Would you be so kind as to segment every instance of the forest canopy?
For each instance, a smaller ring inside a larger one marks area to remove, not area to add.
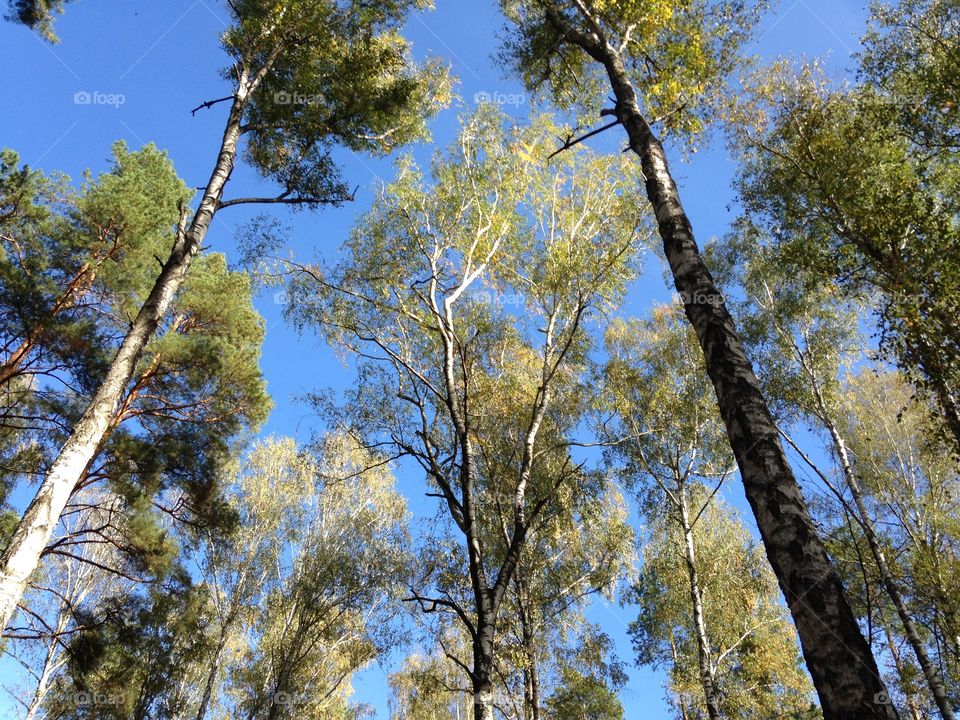
[[[158,3],[8,0],[0,58],[33,70],[4,77],[0,180],[0,716],[24,719],[289,720],[775,720],[955,720],[960,705],[960,0],[781,5],[763,0],[511,0],[433,5],[425,0],[235,0]],[[830,55],[810,39],[807,22],[844,53]]]

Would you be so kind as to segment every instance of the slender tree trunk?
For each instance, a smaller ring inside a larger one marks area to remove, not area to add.
[[[50,687],[50,682],[55,666],[59,638],[53,637],[49,641],[44,658],[44,664],[33,695],[25,716],[25,720],[34,720],[39,712],[41,704],[46,697]],[[66,610],[62,609],[60,619],[56,627],[56,632],[63,632],[67,626],[67,619]]]
[[[0,560],[0,627],[8,625],[63,511],[78,482],[98,452],[134,372],[141,354],[161,323],[206,235],[209,224],[216,212],[235,160],[244,106],[252,89],[245,77],[238,85],[228,119],[216,165],[189,229],[179,227],[173,248],[152,289],[128,331],[104,379],[48,473],[22,518]]]
[[[891,630],[887,622],[882,621],[890,652],[892,658],[900,680],[901,686],[904,690],[907,706],[912,720],[924,720],[910,692],[906,682],[907,676],[905,667]]]
[[[689,720],[689,713],[686,702],[686,699],[682,691],[677,691],[677,699],[681,716],[680,720]],[[674,667],[677,667],[679,663],[679,659],[672,628],[670,634],[670,641],[672,658]]]
[[[205,720],[216,681],[220,671],[220,661],[226,642],[228,632],[226,627],[222,628],[219,641],[209,667],[196,717],[196,720]]]
[[[536,656],[535,635],[532,616],[529,606],[529,595],[525,581],[522,576],[521,568],[518,566],[515,578],[522,635],[525,657],[525,665],[524,669],[526,717],[530,720],[540,720],[540,682],[538,661]]]
[[[914,652],[932,696],[944,720],[956,720],[956,716],[947,698],[945,689],[937,670],[930,658],[898,584],[887,561],[880,541],[873,527],[857,476],[851,464],[846,442],[839,432],[828,411],[819,387],[814,383],[814,391],[822,419],[828,430],[848,488],[851,493],[863,531],[886,592],[893,604],[901,623],[906,638]]]
[[[715,683],[715,676],[712,664],[710,643],[703,612],[702,592],[699,583],[699,575],[696,565],[695,543],[690,520],[685,490],[682,483],[678,485],[678,496],[681,525],[684,538],[684,553],[689,583],[694,622],[697,640],[699,672],[708,714],[710,720],[719,720],[720,715]]]
[[[895,708],[884,702],[887,694],[876,663],[818,533],[779,440],[777,428],[724,300],[701,256],[662,147],[640,110],[635,91],[618,50],[597,34],[571,28],[562,14],[547,10],[548,17],[567,42],[575,44],[604,67],[616,100],[615,116],[627,131],[630,149],[639,157],[646,182],[647,196],[655,213],[664,250],[687,316],[696,333],[718,401],[719,408],[767,554],[793,616],[807,664],[819,696],[826,720],[888,720],[898,717]]]

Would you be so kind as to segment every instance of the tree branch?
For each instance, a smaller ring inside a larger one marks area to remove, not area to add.
[[[202,103],[198,106],[190,111],[192,116],[195,116],[197,112],[203,109],[208,109],[213,106],[220,103],[233,100],[236,96],[230,95],[224,97]]]

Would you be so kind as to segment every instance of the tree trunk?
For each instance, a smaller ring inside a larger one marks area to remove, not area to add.
[[[680,720],[689,720],[689,713],[684,695],[682,690],[677,692],[677,699],[681,716]],[[672,658],[674,667],[677,667],[679,663],[679,659],[672,628],[670,634],[670,641]]]
[[[473,680],[474,712],[474,720],[494,720],[493,697],[493,684],[489,675],[484,678]]]
[[[907,606],[899,586],[887,562],[882,546],[870,520],[858,478],[853,469],[846,444],[829,414],[819,387],[815,384],[813,388],[823,421],[827,428],[840,463],[844,478],[853,498],[862,529],[881,578],[882,584],[894,606],[903,628],[905,637],[913,650],[935,702],[944,720],[956,720],[956,716],[947,698],[945,689],[937,671],[927,652],[926,648]]]
[[[536,655],[535,640],[535,635],[532,618],[529,606],[529,599],[526,583],[522,576],[522,568],[518,566],[515,580],[517,589],[518,603],[525,657],[524,677],[525,683],[525,715],[528,720],[540,720],[540,685],[539,668]]]
[[[717,397],[719,408],[768,557],[795,621],[807,665],[820,698],[825,720],[889,720],[898,716],[888,700],[878,667],[813,523],[799,487],[780,444],[777,428],[722,296],[702,258],[661,145],[640,110],[637,97],[619,52],[602,37],[572,29],[562,14],[548,10],[548,17],[566,41],[577,45],[605,68],[616,102],[615,115],[627,132],[630,149],[639,157],[646,182],[646,194],[654,210],[665,254],[688,318],[696,332]]]
[[[215,684],[220,671],[220,659],[226,644],[227,636],[227,628],[223,626],[215,653],[211,661],[197,713],[196,720],[204,720],[207,713]]]
[[[807,665],[819,695],[826,720],[896,718],[896,712],[885,702],[886,692],[875,661],[816,530],[799,487],[779,442],[776,426],[722,297],[701,257],[670,172],[662,146],[651,133],[634,100],[624,103],[621,99],[619,114],[631,137],[631,148],[641,157],[649,199],[654,206],[665,251],[687,315],[696,332],[718,400],[719,407],[768,558],[780,584],[796,625]]]
[[[684,538],[684,554],[690,588],[693,616],[697,640],[699,672],[708,714],[710,720],[719,720],[720,716],[715,684],[715,675],[712,665],[710,644],[703,613],[702,593],[699,584],[699,576],[696,566],[695,544],[691,526],[684,484],[678,484],[678,496],[681,525]]]
[[[910,692],[906,682],[907,677],[906,670],[899,651],[896,646],[895,640],[888,624],[882,620],[885,634],[888,642],[888,647],[900,680],[901,686],[904,690],[905,700],[912,720],[924,720]]]
[[[487,618],[484,608],[480,608],[476,630],[477,634],[473,644],[473,653],[474,659],[471,680],[473,692],[474,714],[474,720],[494,720],[494,688],[492,679],[494,668],[494,648],[495,626]]]
[[[154,335],[183,281],[193,259],[199,251],[210,223],[218,208],[223,189],[234,165],[243,111],[251,87],[244,78],[238,86],[231,108],[216,165],[189,229],[179,228],[173,248],[151,291],[128,331],[104,379],[51,468],[23,516],[0,560],[0,627],[7,627],[66,505],[78,482],[99,450],[135,370],[136,365],[145,347]]]

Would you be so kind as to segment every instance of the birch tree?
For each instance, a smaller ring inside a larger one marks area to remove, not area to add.
[[[875,527],[886,563],[883,569],[875,559],[869,578],[882,589],[893,583],[901,599],[890,598],[887,626],[892,628],[893,641],[886,642],[895,664],[908,668],[903,689],[907,700],[924,712],[931,703],[939,711],[944,704],[955,713],[960,701],[956,692],[960,670],[960,613],[956,607],[960,528],[957,523],[958,477],[949,446],[930,444],[925,426],[931,408],[917,398],[903,377],[894,372],[863,371],[849,378],[837,403],[842,409],[838,426],[847,443],[853,472],[860,481],[861,503]],[[929,676],[940,682],[942,697],[934,695]],[[907,610],[914,629],[908,629],[901,615]],[[916,652],[918,641],[926,656],[923,664]]]
[[[734,133],[744,156],[739,188],[750,220],[766,229],[775,228],[779,244],[788,248],[794,264],[802,264],[821,276],[834,278],[848,296],[860,295],[868,300],[881,333],[881,350],[918,388],[936,402],[941,431],[949,435],[960,453],[960,342],[956,327],[960,250],[956,162],[952,161],[960,144],[955,100],[960,84],[955,62],[960,55],[960,11],[954,2],[904,0],[889,7],[877,5],[872,11],[870,31],[865,35],[857,85],[839,87],[827,81],[817,66],[772,69],[756,80]]]
[[[680,717],[763,717],[777,709],[800,714],[810,707],[808,684],[799,668],[795,639],[777,604],[774,583],[738,521],[718,496],[723,483],[735,470],[711,396],[709,384],[692,330],[683,322],[679,305],[656,308],[651,321],[615,324],[608,333],[607,343],[611,358],[606,371],[611,409],[619,419],[612,432],[625,439],[614,447],[629,481],[636,490],[645,522],[644,564],[634,593],[641,615],[632,627],[640,662],[671,666],[671,691]]]
[[[257,607],[264,602],[267,594],[281,579],[280,570],[287,540],[295,536],[297,526],[304,521],[304,500],[313,484],[314,465],[299,452],[292,440],[273,440],[254,445],[227,492],[238,519],[235,532],[226,537],[207,532],[198,546],[198,562],[203,585],[210,598],[212,621],[207,632],[212,636],[213,653],[208,661],[195,716],[197,720],[203,720],[213,708],[219,707],[227,670],[239,663],[244,635],[249,632],[257,613]]]
[[[759,4],[705,0],[654,2],[627,0],[583,0],[532,2],[508,0],[502,4],[517,30],[504,54],[531,89],[544,92],[563,107],[575,105],[610,119],[608,127],[621,126],[642,168],[647,198],[654,211],[666,259],[689,320],[697,334],[730,443],[767,554],[797,625],[804,653],[827,718],[893,718],[892,709],[875,701],[885,693],[874,658],[859,628],[779,440],[776,425],[724,300],[702,257],[658,133],[694,134],[715,117],[718,98],[727,93],[725,81],[741,61],[741,51],[757,13]],[[613,107],[605,107],[607,92],[613,92]]]
[[[906,638],[942,717],[954,718],[943,681],[928,652],[903,587],[893,571],[879,521],[870,510],[863,487],[865,479],[858,474],[843,424],[849,410],[844,409],[842,385],[849,366],[864,361],[862,348],[866,343],[855,328],[864,311],[861,305],[842,298],[834,283],[791,266],[790,253],[774,243],[765,243],[759,230],[746,226],[744,234],[724,251],[730,256],[726,264],[734,268],[746,297],[740,308],[754,352],[767,370],[765,382],[772,396],[777,397],[787,417],[781,432],[801,421],[813,420],[824,434],[842,480],[840,487],[813,465],[828,490],[836,495],[842,515],[852,517],[861,532],[881,585],[899,620],[899,632]],[[809,459],[789,436],[784,435],[803,457]]]
[[[580,154],[546,166],[546,134],[556,129],[543,122],[527,133],[503,128],[504,119],[487,106],[465,121],[456,144],[434,160],[429,179],[408,159],[400,165],[398,179],[386,188],[351,238],[344,261],[332,270],[303,266],[291,290],[291,311],[300,327],[316,327],[359,360],[358,386],[349,394],[345,420],[371,444],[418,462],[442,508],[441,533],[410,597],[426,613],[443,613],[463,625],[470,639],[469,657],[450,656],[469,677],[476,720],[492,718],[501,611],[524,548],[543,523],[543,514],[565,484],[575,482],[581,472],[568,451],[586,399],[584,368],[590,346],[587,325],[600,309],[615,301],[630,275],[639,220],[629,208],[630,189],[604,160]]]
[[[516,570],[510,596],[510,610],[504,630],[520,650],[512,664],[522,680],[524,718],[542,720],[546,697],[555,692],[556,678],[562,676],[563,655],[571,639],[589,631],[583,613],[585,607],[594,600],[614,601],[625,580],[633,574],[635,555],[632,545],[634,535],[628,522],[626,501],[606,474],[596,472],[584,476],[580,482],[560,489],[540,532],[529,540]]]
[[[424,118],[432,113],[445,92],[445,71],[435,66],[419,69],[410,62],[406,44],[397,30],[410,2],[383,3],[374,8],[347,2],[296,2],[279,7],[259,0],[243,0],[230,4],[235,22],[222,39],[232,63],[225,74],[232,82],[231,94],[204,106],[230,105],[212,174],[193,213],[181,202],[171,249],[100,384],[24,514],[0,561],[0,624],[7,625],[73,488],[99,449],[144,349],[166,314],[206,236],[211,221],[219,210],[235,205],[261,203],[316,207],[349,199],[329,151],[338,144],[359,151],[386,152],[398,144],[424,136]],[[246,159],[268,180],[280,186],[276,195],[263,197],[223,197],[244,138]],[[308,94],[316,102],[291,104],[284,93]]]
[[[350,717],[350,680],[358,670],[385,656],[399,635],[395,622],[410,565],[406,502],[395,491],[394,480],[382,456],[369,453],[349,436],[331,434],[318,443],[314,457],[286,458],[293,485],[283,488],[286,506],[273,518],[284,526],[284,542],[278,550],[267,549],[275,564],[265,570],[258,561],[235,565],[236,570],[267,573],[265,586],[257,589],[261,596],[254,604],[246,646],[230,669],[229,691],[234,716],[258,720],[279,720],[304,717]],[[272,486],[261,484],[253,500],[271,502]]]

